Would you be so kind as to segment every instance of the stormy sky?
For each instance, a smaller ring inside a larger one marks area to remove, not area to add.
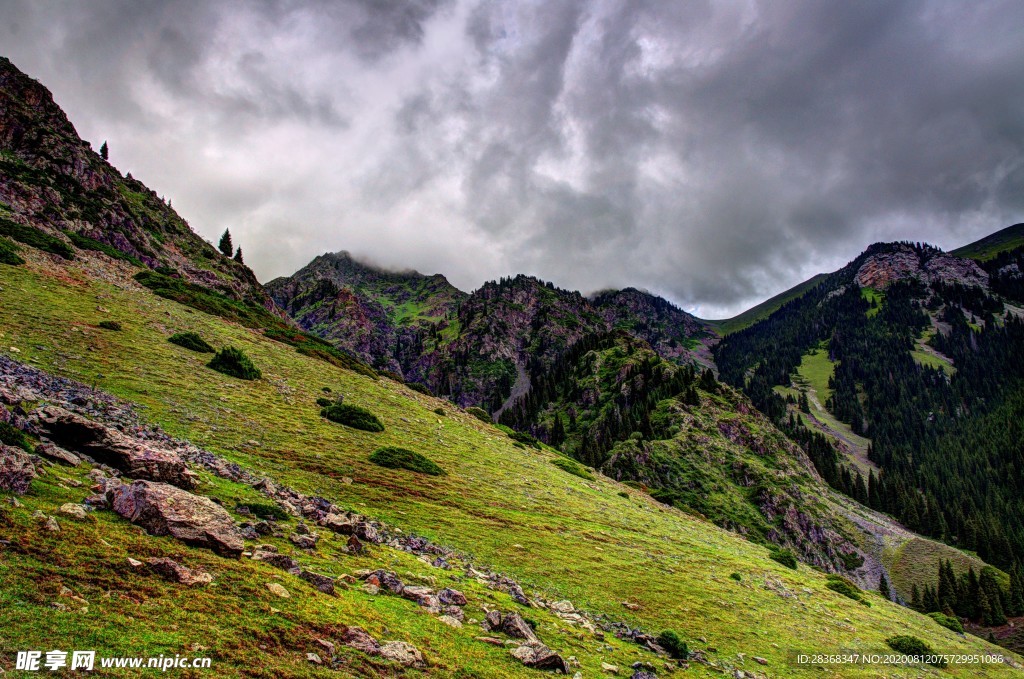
[[[875,240],[926,240],[949,249],[1024,218],[1024,2],[807,1],[729,2],[395,0],[202,2],[0,0],[0,52],[51,89],[85,139],[109,142],[111,162],[165,196],[202,236],[214,241],[228,227],[261,280],[289,274],[321,252],[345,249],[384,266],[442,273],[466,291],[499,276],[525,272],[583,292],[628,285],[649,289],[706,318],[729,316],[820,271],[834,270]]]

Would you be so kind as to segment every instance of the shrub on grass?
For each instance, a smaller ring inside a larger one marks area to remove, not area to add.
[[[252,515],[262,519],[272,519],[278,521],[283,521],[289,519],[289,514],[280,507],[273,503],[251,502],[237,504],[237,509],[242,510],[246,510]]]
[[[910,635],[898,635],[886,639],[886,643],[894,650],[899,653],[907,655],[920,656],[934,656],[935,652],[930,646],[918,638]],[[940,657],[932,659],[935,661],[928,663],[938,667],[946,667],[946,662]]]
[[[488,424],[493,424],[493,421],[490,415],[483,409],[475,406],[466,407],[466,412],[477,419]]]
[[[17,247],[9,240],[5,238],[0,238],[0,263],[15,266],[24,264],[25,260],[17,254]]]
[[[739,573],[733,572],[728,576],[732,579],[738,582],[742,582],[742,577]]]
[[[940,612],[933,612],[926,615],[931,618],[940,625],[956,633],[960,634],[964,634],[964,629],[960,620],[956,617],[946,615]]]
[[[445,471],[435,463],[421,454],[406,449],[395,447],[385,447],[377,450],[369,456],[370,461],[383,467],[395,469],[403,469],[433,476],[446,475]]]
[[[98,327],[109,330],[114,331],[120,331],[123,329],[121,324],[117,321],[107,320],[99,322]]]
[[[829,575],[827,579],[826,587],[831,590],[856,601],[861,601],[863,597],[862,591],[851,581],[841,576],[835,575]]]
[[[550,460],[555,466],[575,476],[591,481],[596,479],[584,466],[572,459],[561,457]]]
[[[331,421],[360,430],[371,432],[379,432],[384,431],[384,426],[372,412],[364,408],[338,402],[334,402],[321,410],[321,416]]]
[[[769,558],[785,566],[794,570],[798,568],[796,557],[790,549],[774,547],[769,550]]]
[[[5,422],[0,422],[0,443],[10,446],[22,448],[27,452],[33,452],[33,448],[24,432]]]
[[[446,416],[446,414],[445,410],[441,407],[437,407],[432,411],[436,414],[440,416]]]
[[[337,403],[339,401],[330,399],[323,397],[318,397],[316,400],[317,405],[321,406],[323,408],[327,408]]]
[[[37,228],[20,224],[0,216],[0,236],[7,236],[28,246],[52,253],[69,260],[74,259],[74,251],[72,247],[60,239],[50,235]]]
[[[621,497],[628,499],[629,499],[630,496],[628,492],[624,491],[619,491],[617,494]]]
[[[168,338],[169,342],[190,350],[201,353],[214,353],[215,349],[198,334],[194,332],[181,332],[173,335]]]
[[[207,365],[207,367],[227,375],[246,380],[254,380],[262,378],[261,371],[256,368],[244,352],[234,347],[227,347],[217,352]]]
[[[684,660],[688,658],[689,654],[688,648],[686,643],[680,639],[679,635],[674,630],[665,630],[657,637],[657,643],[668,652],[673,659]]]

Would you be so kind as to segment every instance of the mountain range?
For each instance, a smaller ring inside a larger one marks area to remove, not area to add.
[[[967,668],[939,660],[907,671],[999,677],[1021,670],[1014,618],[1023,613],[1020,422],[1024,422],[1021,224],[948,254],[922,243],[875,244],[838,272],[820,276],[730,321],[701,321],[656,295],[630,288],[586,296],[522,274],[463,293],[438,274],[382,270],[343,252],[321,255],[294,275],[261,285],[242,260],[203,241],[166,201],[92,151],[42,85],[0,59],[0,491],[1,669],[13,672],[16,652],[44,648],[95,648],[111,656],[206,656],[223,676],[535,676],[542,671],[584,676],[818,676],[829,663],[797,660],[799,654],[933,651],[993,659]],[[841,676],[877,676],[874,665],[848,665]]]

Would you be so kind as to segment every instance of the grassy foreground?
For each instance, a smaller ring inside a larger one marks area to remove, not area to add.
[[[96,277],[90,254],[68,264],[31,250],[23,267],[0,266],[0,349],[45,370],[79,379],[136,403],[147,418],[172,433],[276,480],[453,547],[520,580],[524,587],[657,633],[669,628],[721,665],[772,676],[821,676],[822,668],[794,663],[797,653],[890,653],[884,639],[897,634],[915,634],[941,653],[971,654],[1002,651],[978,638],[957,636],[925,617],[869,594],[870,608],[825,588],[825,576],[801,565],[796,572],[767,559],[767,550],[604,478],[581,480],[550,463],[554,453],[515,446],[505,434],[446,403],[386,380],[375,380],[317,361],[257,333],[155,296],[131,281],[127,265],[105,263]],[[403,599],[369,595],[355,588],[332,598],[316,594],[305,582],[252,561],[231,562],[167,539],[150,537],[108,512],[95,512],[83,521],[61,518],[61,534],[44,534],[30,515],[37,509],[52,515],[63,502],[79,502],[88,492],[87,469],[54,468],[22,499],[23,509],[0,504],[0,538],[12,541],[0,554],[0,668],[12,670],[14,650],[37,648],[96,648],[123,655],[193,654],[213,657],[218,676],[339,676],[308,663],[304,655],[341,625],[359,625],[388,639],[408,640],[424,651],[432,666],[403,673],[456,677],[539,676],[514,661],[506,650],[475,641],[479,627],[449,628]],[[631,662],[656,660],[653,655],[608,636],[603,642],[541,610],[522,609],[554,651],[578,657],[584,677],[601,676],[601,662],[615,664],[628,676]],[[327,541],[312,564],[335,575],[382,565],[445,585],[459,571],[443,572],[393,550],[378,547],[362,558],[343,554]],[[238,381],[204,367],[208,357],[166,342],[171,333],[195,331],[215,347],[235,346],[245,351],[264,376],[253,382]],[[217,576],[210,588],[190,590],[132,572],[125,559],[168,554]],[[353,430],[321,419],[316,401],[324,388],[374,412],[386,427],[380,434]],[[428,476],[371,464],[367,456],[384,445],[412,449],[440,465],[446,476]],[[467,580],[455,583],[473,599],[466,618],[482,618],[482,602],[507,610],[514,607],[507,597]],[[207,476],[200,492],[227,500],[255,499],[253,489]],[[353,651],[346,675],[400,676],[397,667],[377,666]],[[1014,671],[1002,666],[951,666],[941,672],[954,676],[1003,676]],[[847,665],[828,669],[837,676],[878,676],[883,667]],[[659,676],[722,676],[698,664],[670,673],[658,662]],[[274,597],[264,585],[279,581],[293,594],[288,600]],[[120,321],[121,333],[97,328],[101,320]],[[920,667],[898,670],[908,676],[939,671]],[[61,594],[63,585],[88,604]],[[67,612],[51,606],[66,599]]]

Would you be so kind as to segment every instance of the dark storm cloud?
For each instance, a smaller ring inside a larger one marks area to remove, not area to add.
[[[819,271],[837,268],[873,240],[911,238],[951,247],[1021,219],[1024,203],[1024,5],[1014,2],[759,2],[414,2],[252,2],[5,3],[0,31],[8,57],[50,87],[89,139],[111,138],[112,159],[170,197],[207,238],[230,226],[263,279],[289,273],[323,250],[349,249],[391,266],[443,272],[464,288],[520,270],[584,291],[626,285],[649,288],[707,316],[731,314]]]

